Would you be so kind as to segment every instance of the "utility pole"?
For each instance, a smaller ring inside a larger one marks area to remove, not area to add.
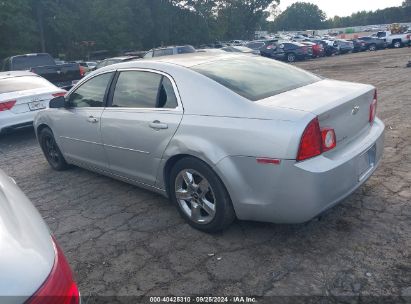
[[[41,52],[46,52],[46,45],[44,33],[43,14],[43,9],[42,2],[38,0],[35,1],[36,5],[37,21],[39,29],[40,36]]]

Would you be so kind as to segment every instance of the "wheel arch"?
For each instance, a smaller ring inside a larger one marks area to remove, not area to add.
[[[187,158],[193,158],[198,160],[204,163],[211,168],[221,181],[226,189],[227,189],[222,179],[219,175],[214,169],[214,166],[209,162],[211,161],[207,160],[200,156],[195,154],[196,153],[180,153],[182,154],[177,154],[172,156],[165,161],[161,175],[163,182],[164,187],[168,196],[170,195],[170,186],[169,182],[171,171],[173,167],[176,163],[182,159]]]
[[[43,129],[48,128],[51,130],[51,129],[48,124],[44,123],[40,123],[36,128],[35,130],[36,132],[37,137],[38,137],[40,133]]]

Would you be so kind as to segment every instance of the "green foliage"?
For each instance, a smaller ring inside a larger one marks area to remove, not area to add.
[[[199,45],[220,40],[243,39],[252,39],[256,30],[295,30],[312,29],[410,21],[411,15],[410,0],[404,1],[403,7],[395,7],[373,12],[359,12],[349,17],[336,17],[326,20],[325,15],[316,5],[302,2],[295,3],[282,13],[278,15],[279,0],[74,0],[0,0],[0,58],[21,53],[40,52],[43,48],[56,57],[60,54],[65,54],[66,59],[74,59],[85,58],[90,51],[105,50],[114,55],[126,50],[145,50],[162,45],[183,44]],[[271,11],[277,16],[271,24],[267,20]]]
[[[295,30],[318,29],[323,28],[326,17],[325,13],[316,5],[311,3],[303,2],[296,2],[290,6],[274,20],[274,27],[278,30]]]
[[[254,31],[266,25],[267,7],[279,0],[184,0],[74,0],[0,0],[0,58],[10,55],[21,53],[41,51],[42,47],[48,52],[56,56],[62,53],[69,59],[85,58],[90,51],[97,50],[107,50],[113,54],[126,50],[142,50],[162,45],[179,44],[192,44],[196,45],[224,39],[252,38]]]

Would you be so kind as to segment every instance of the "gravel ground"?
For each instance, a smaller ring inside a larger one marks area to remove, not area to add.
[[[33,130],[24,130],[0,137],[0,167],[13,177],[39,210],[63,248],[73,269],[86,303],[91,301],[94,295],[114,296],[171,295],[184,296],[191,295],[236,296],[243,295],[266,296],[406,296],[394,300],[403,302],[411,299],[411,107],[411,69],[404,66],[411,58],[411,49],[405,48],[400,50],[388,50],[369,53],[353,54],[298,63],[296,65],[326,77],[374,84],[379,90],[378,116],[383,119],[387,127],[384,158],[380,167],[368,182],[342,203],[325,214],[321,219],[298,225],[280,225],[237,221],[226,231],[212,235],[202,233],[191,228],[183,222],[174,206],[160,196],[124,183],[77,168],[62,172],[52,171],[46,162],[35,139]]]

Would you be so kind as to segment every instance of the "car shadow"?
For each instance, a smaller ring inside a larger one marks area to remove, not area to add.
[[[6,132],[0,133],[0,146],[3,145],[13,145],[18,144],[22,142],[31,142],[36,140],[35,132],[33,127],[24,127],[26,128],[22,128],[13,130],[9,130]]]

